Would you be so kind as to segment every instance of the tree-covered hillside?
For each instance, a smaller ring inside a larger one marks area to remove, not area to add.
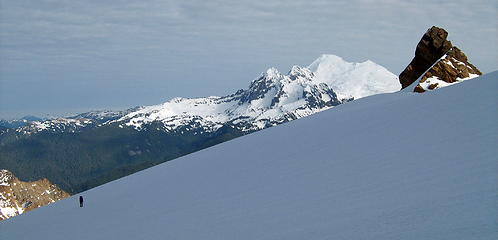
[[[10,170],[22,180],[36,180],[42,178],[47,178],[67,192],[74,194],[86,190],[146,168],[234,138],[245,134],[227,125],[211,133],[196,134],[192,132],[179,130],[173,133],[168,133],[157,129],[153,126],[141,131],[137,131],[131,128],[122,128],[115,124],[110,124],[73,133],[69,132],[43,132],[25,135],[12,131],[0,135],[0,168]]]

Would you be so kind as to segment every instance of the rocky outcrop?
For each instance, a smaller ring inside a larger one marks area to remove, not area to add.
[[[460,49],[453,45],[446,39],[448,35],[447,30],[433,26],[424,35],[418,44],[415,52],[415,56],[399,77],[402,88],[406,88],[418,80],[419,82],[413,90],[416,92],[423,92],[432,90],[476,77],[482,74],[475,66],[468,62],[468,58]]]
[[[10,172],[6,170],[0,170],[0,220],[3,220],[51,203],[65,198],[70,196],[69,194],[63,191],[46,179],[30,182],[25,182],[18,179]]]
[[[415,88],[414,91],[419,93],[443,87],[474,78],[483,74],[475,67],[475,66],[468,62],[466,55],[461,50],[456,47],[453,47],[442,57],[420,78],[419,83]]]
[[[405,88],[409,86],[428,69],[449,50],[452,46],[451,42],[447,40],[448,32],[441,28],[433,26],[424,34],[422,38],[417,45],[415,53],[415,56],[410,63],[399,76],[400,82],[402,84],[402,88]]]

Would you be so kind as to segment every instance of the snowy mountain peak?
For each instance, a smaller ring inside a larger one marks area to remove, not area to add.
[[[330,54],[322,54],[321,56],[311,63],[308,67],[311,71],[316,72],[319,66],[323,64],[328,64],[329,66],[333,65],[336,66],[347,65],[347,62],[342,58],[336,55]]]
[[[310,69],[301,67],[299,66],[293,66],[289,72],[288,75],[291,80],[295,80],[299,78],[303,78],[310,81],[314,79],[314,77],[315,77],[313,73]]]
[[[354,63],[348,62],[335,55],[323,55],[317,59],[308,67],[315,74],[317,82],[325,83],[336,92],[339,100],[356,99],[380,93],[394,92],[400,90],[401,87],[396,76],[383,67],[369,60],[361,63]]]
[[[98,126],[110,124],[117,124],[120,128],[131,127],[137,130],[147,129],[153,126],[154,129],[170,132],[180,131],[181,134],[187,129],[195,134],[199,134],[216,131],[222,127],[226,126],[243,131],[254,131],[303,117],[332,107],[347,101],[375,94],[393,92],[400,89],[400,85],[396,76],[380,66],[370,61],[359,63],[350,63],[335,55],[322,55],[307,67],[293,66],[286,75],[273,67],[268,69],[250,83],[249,87],[226,96],[220,97],[214,96],[202,98],[184,98],[178,97],[161,104],[136,108],[120,112],[92,112],[78,115],[74,118],[63,119],[38,122],[18,131],[25,132],[39,132],[35,129],[39,126],[39,130],[47,130],[62,131],[66,129],[77,131],[88,126]]]
[[[260,129],[309,115],[329,108],[346,101],[380,93],[393,92],[400,89],[400,85],[396,76],[380,66],[370,61],[359,63],[350,63],[335,55],[322,55],[308,67],[293,66],[286,76],[275,68],[270,68],[252,81],[247,90],[240,90],[228,96],[191,99],[176,98],[163,104],[144,108],[131,113],[116,121],[128,126],[133,126],[138,129],[143,129],[148,123],[159,121],[163,123],[166,131],[173,131],[181,126],[190,125],[202,126],[202,131],[214,131],[227,124],[244,131],[250,131]]]
[[[272,67],[270,68],[266,71],[264,75],[265,77],[265,79],[277,79],[281,77],[281,74],[276,68]]]

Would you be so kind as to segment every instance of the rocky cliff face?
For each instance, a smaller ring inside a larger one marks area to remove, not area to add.
[[[19,180],[10,172],[6,170],[0,170],[0,221],[20,214],[24,212],[46,205],[59,200],[69,197],[69,194],[61,190],[55,185],[51,183],[46,179],[30,182],[24,182]]]
[[[453,84],[465,80],[471,79],[482,74],[476,67],[469,62],[467,57],[460,49],[453,45],[447,40],[448,32],[444,29],[433,26],[425,33],[418,44],[415,52],[415,56],[399,77],[402,88],[406,88],[416,81],[420,81],[413,90],[416,92],[424,92]]]

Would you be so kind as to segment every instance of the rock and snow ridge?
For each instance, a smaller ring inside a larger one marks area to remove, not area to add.
[[[412,91],[421,93],[427,91],[447,86],[477,77],[483,74],[474,65],[469,62],[467,57],[462,51],[447,40],[448,32],[440,27],[433,26],[423,35],[416,48],[414,57],[407,67],[401,72],[399,78],[403,88],[410,88]]]
[[[371,61],[367,61],[360,63],[350,63],[335,55],[323,55],[307,67],[294,66],[286,75],[272,67],[251,82],[248,89],[240,90],[233,94],[221,97],[189,98],[176,98],[159,105],[140,107],[121,112],[99,111],[81,114],[70,118],[63,118],[44,121],[36,121],[26,126],[16,129],[19,133],[30,134],[45,130],[56,131],[76,132],[88,127],[96,127],[109,124],[115,124],[122,128],[131,127],[137,130],[148,129],[154,122],[154,128],[168,132],[176,131],[181,128],[181,131],[191,131],[195,134],[215,131],[221,127],[227,125],[242,131],[254,131],[310,115],[331,108],[347,101],[381,93],[397,92],[401,87],[396,76],[383,67]]]
[[[44,205],[46,205],[70,196],[69,194],[63,191],[46,179],[30,182],[25,182],[18,179],[9,171],[0,169],[0,220],[4,220],[34,209]]]
[[[433,90],[451,85],[483,75],[475,66],[468,62],[466,55],[461,50],[456,47],[453,47],[444,55],[430,68],[421,76],[418,85],[414,89],[415,92],[423,92]]]

